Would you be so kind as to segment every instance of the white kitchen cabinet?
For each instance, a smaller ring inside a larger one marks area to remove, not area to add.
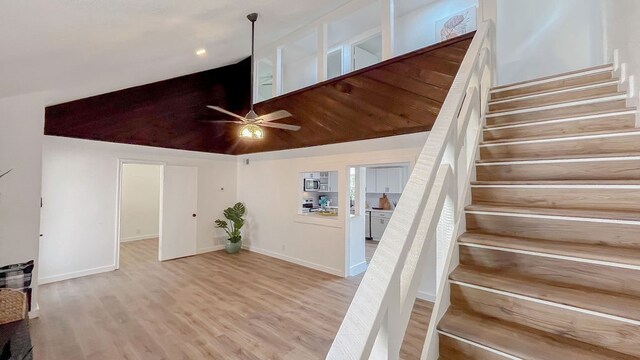
[[[377,168],[375,169],[376,179],[376,183],[375,192],[378,193],[385,193],[389,192],[388,189],[388,169],[386,168]]]
[[[371,237],[375,240],[379,241],[381,239],[384,232],[390,220],[391,214],[390,212],[385,212],[371,211],[371,226],[370,230],[371,232]]]
[[[377,191],[376,186],[376,169],[374,168],[367,168],[366,171],[366,187],[365,191],[368,193],[374,193]]]
[[[389,193],[398,194],[402,193],[407,181],[407,171],[406,167],[389,167],[387,168],[367,168],[367,184],[366,191],[369,193]]]
[[[387,181],[386,192],[391,193],[402,193],[404,187],[403,184],[404,173],[403,168],[399,167],[393,168],[387,168]]]
[[[331,171],[333,172],[329,172],[328,189],[329,192],[338,192],[339,190],[338,172],[336,171]]]
[[[403,168],[399,167],[395,167],[391,168],[376,168],[376,193],[402,193],[403,189],[403,183],[404,173]]]

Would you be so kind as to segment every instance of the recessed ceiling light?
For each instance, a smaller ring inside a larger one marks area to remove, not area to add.
[[[202,48],[199,49],[195,51],[197,52],[195,52],[197,56],[205,56],[207,53],[206,49]]]

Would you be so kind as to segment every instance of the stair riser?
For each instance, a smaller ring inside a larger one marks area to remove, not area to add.
[[[614,94],[618,91],[618,84],[608,85],[561,93],[537,96],[532,98],[518,99],[517,98],[506,102],[497,103],[489,105],[489,111],[504,111],[536,106],[541,106],[561,103],[566,101],[579,100],[601,95]]]
[[[444,335],[439,335],[440,359],[465,359],[488,360],[505,360],[508,359],[504,357],[483,349]]]
[[[466,213],[467,231],[471,232],[491,234],[512,237],[528,238],[553,241],[561,241],[590,244],[604,244],[612,246],[629,247],[640,247],[640,225],[557,219],[509,216],[509,214],[499,214],[501,215]]]
[[[640,321],[640,299],[609,292],[601,293],[590,288],[571,286],[561,283],[549,283],[536,278],[514,276],[514,272],[498,272],[484,273],[480,267],[467,268],[463,266],[456,269],[450,276],[451,281],[469,284],[491,289],[495,289],[543,300],[575,307],[629,319]]]
[[[487,126],[502,125],[525,121],[558,119],[578,116],[601,112],[612,111],[622,111],[626,109],[626,100],[613,100],[609,101],[578,105],[567,106],[551,109],[535,111],[531,111],[513,114],[498,115],[486,118],[486,122]]]
[[[515,276],[521,276],[533,278],[543,282],[550,282],[564,284],[568,287],[586,287],[608,292],[614,292],[636,296],[640,296],[640,272],[636,270],[626,269],[594,264],[503,251],[465,246],[460,246],[460,264],[465,265],[479,267],[489,270],[502,272]]]
[[[480,165],[476,166],[477,174],[477,180],[482,181],[522,181],[526,180],[530,181],[537,180],[636,180],[640,179],[640,160],[599,160],[595,161],[557,162],[546,162],[524,163]]]
[[[514,158],[528,158],[533,159],[543,157],[581,155],[592,154],[590,155],[624,153],[636,153],[640,154],[640,133],[636,135],[616,136],[579,139],[572,140],[550,141],[529,143],[511,144],[493,144],[489,146],[484,146],[480,148],[481,158],[484,160],[494,160]]]
[[[491,94],[491,100],[493,101],[503,99],[509,97],[530,94],[543,91],[558,90],[564,88],[585,85],[613,79],[613,73],[609,71],[593,74],[570,78],[568,79],[551,81],[540,84],[529,86],[520,87],[515,89],[498,91]]]
[[[505,206],[513,206],[539,208],[556,208],[565,209],[631,211],[640,212],[640,188],[623,189],[617,188],[533,188],[527,187],[523,188],[505,187],[472,187],[473,204],[485,204]]]
[[[640,356],[640,349],[637,345],[640,341],[640,327],[619,321],[534,302],[509,296],[452,284],[451,289],[451,295],[452,305],[472,311],[490,317],[514,323],[525,324],[530,327],[543,331],[611,349],[634,356]]]
[[[501,129],[488,129],[483,132],[483,137],[484,141],[511,139],[515,140],[521,138],[550,136],[573,135],[581,135],[598,132],[616,130],[622,130],[635,128],[635,115],[620,115],[601,118],[571,121],[555,123],[543,123],[534,125]]]

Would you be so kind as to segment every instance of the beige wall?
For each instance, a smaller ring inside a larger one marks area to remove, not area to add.
[[[161,175],[162,167],[158,165],[134,164],[124,164],[122,172],[122,180],[120,236],[121,242],[133,241],[158,237],[159,232],[160,193],[161,183]]]

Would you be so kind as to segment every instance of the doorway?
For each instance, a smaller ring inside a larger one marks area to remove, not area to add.
[[[353,166],[349,167],[349,179],[350,189],[349,193],[351,210],[347,243],[349,248],[348,269],[349,276],[353,276],[365,271],[372,259],[394,211],[410,175],[411,163],[384,163],[382,164]]]
[[[352,62],[353,60],[352,68],[354,71],[379,63],[382,58],[382,37],[380,33],[375,35],[352,46]]]
[[[139,262],[150,263],[159,261],[159,249],[161,222],[163,165],[146,163],[122,163],[121,167],[120,182],[119,229],[119,259],[118,266],[129,266]]]

